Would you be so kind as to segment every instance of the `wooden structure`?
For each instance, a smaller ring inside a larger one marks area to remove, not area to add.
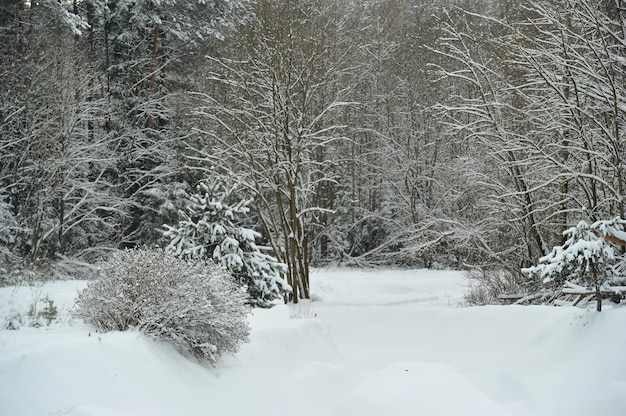
[[[612,235],[605,235],[604,238],[606,240],[617,245],[624,247],[626,247],[626,241],[622,239]]]

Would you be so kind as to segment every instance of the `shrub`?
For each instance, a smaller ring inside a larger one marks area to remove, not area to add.
[[[249,310],[246,304],[246,294],[237,287],[228,273],[211,262],[185,260],[159,249],[153,250],[144,248],[118,252],[103,264],[97,279],[91,282],[77,297],[77,316],[96,327],[99,332],[120,331],[135,329],[150,337],[171,343],[184,355],[215,363],[221,354],[237,352],[240,345],[248,340],[249,328],[246,317]]]
[[[470,305],[485,305],[502,303],[504,299],[508,298],[512,301],[525,298],[529,292],[531,281],[527,281],[521,274],[512,272],[505,269],[496,269],[481,268],[469,270],[466,273],[470,285],[464,296],[466,303]]]

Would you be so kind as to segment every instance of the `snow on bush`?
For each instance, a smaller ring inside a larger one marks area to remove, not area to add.
[[[99,332],[120,331],[135,329],[150,337],[171,343],[184,355],[215,363],[222,354],[236,352],[241,344],[247,342],[250,329],[246,317],[249,311],[246,305],[247,295],[238,288],[228,273],[211,262],[185,260],[159,249],[144,249],[119,251],[103,264],[97,279],[91,282],[77,297],[77,316],[86,322],[95,326]]]
[[[532,286],[532,282],[528,282],[526,278],[523,274],[504,269],[477,268],[466,271],[465,275],[470,283],[468,288],[464,296],[465,302],[469,305],[484,305],[504,303],[509,303],[526,298],[525,294]]]
[[[218,264],[232,273],[242,287],[248,291],[250,305],[258,307],[269,307],[277,299],[288,293],[290,289],[283,277],[287,267],[275,258],[263,251],[267,249],[259,246],[255,243],[261,236],[257,231],[241,226],[250,211],[249,206],[252,200],[237,198],[235,186],[227,186],[218,176],[197,185],[196,193],[184,194],[185,208],[178,212],[181,218],[178,224],[173,226],[165,225],[164,236],[170,240],[166,250],[173,252],[178,256],[186,258],[211,258]]]

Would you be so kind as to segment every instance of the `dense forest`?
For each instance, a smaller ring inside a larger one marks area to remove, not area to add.
[[[493,270],[507,271],[497,282],[513,293],[529,279],[521,270],[537,264],[555,246],[567,244],[568,231],[585,221],[601,231],[624,229],[626,185],[626,4],[621,0],[229,0],[139,0],[1,1],[0,13],[0,266],[5,283],[24,270],[84,274],[94,262],[121,248],[167,246],[180,241],[180,224],[191,226],[227,218],[231,227],[246,227],[237,240],[262,250],[293,289],[292,297],[308,297],[309,265],[335,264],[355,266],[386,265],[477,269],[484,275]],[[215,239],[204,239],[199,254],[214,256]],[[220,234],[224,225],[205,231]]]

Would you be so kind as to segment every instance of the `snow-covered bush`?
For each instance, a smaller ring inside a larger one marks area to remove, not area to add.
[[[77,297],[77,317],[93,325],[101,332],[135,329],[155,339],[171,343],[183,354],[214,363],[221,354],[236,352],[241,344],[248,340],[249,328],[246,317],[249,309],[246,305],[247,296],[233,281],[230,275],[212,262],[185,260],[159,249],[136,249],[117,252],[103,264],[97,279],[91,282]]]
[[[621,279],[619,271],[623,260],[616,255],[615,250],[610,244],[605,237],[609,232],[618,232],[623,225],[623,221],[619,220],[612,221],[600,221],[590,225],[584,221],[579,222],[577,226],[569,229],[564,232],[567,241],[561,246],[555,246],[549,254],[541,258],[538,265],[533,267],[522,270],[525,274],[542,279],[544,285],[550,285],[560,287],[569,283],[571,289],[578,289],[574,285],[578,285],[583,290],[595,292],[597,303],[597,310],[601,311],[602,299],[602,292],[608,290],[604,285],[616,283]]]
[[[232,273],[240,285],[248,291],[250,304],[259,307],[270,307],[274,300],[281,297],[291,290],[283,278],[286,266],[268,253],[266,248],[258,246],[255,242],[262,237],[259,233],[242,225],[250,211],[249,206],[253,200],[238,198],[235,186],[227,186],[218,176],[210,180],[199,182],[194,193],[185,194],[184,209],[179,211],[180,221],[175,225],[164,225],[166,230],[164,236],[170,240],[166,250],[184,258],[211,258],[218,264]]]
[[[484,305],[506,303],[513,303],[520,300],[526,299],[530,288],[532,291],[532,282],[528,282],[526,278],[521,273],[503,269],[499,269],[478,268],[466,271],[465,274],[469,282],[469,286],[464,295],[465,302],[469,305]]]

